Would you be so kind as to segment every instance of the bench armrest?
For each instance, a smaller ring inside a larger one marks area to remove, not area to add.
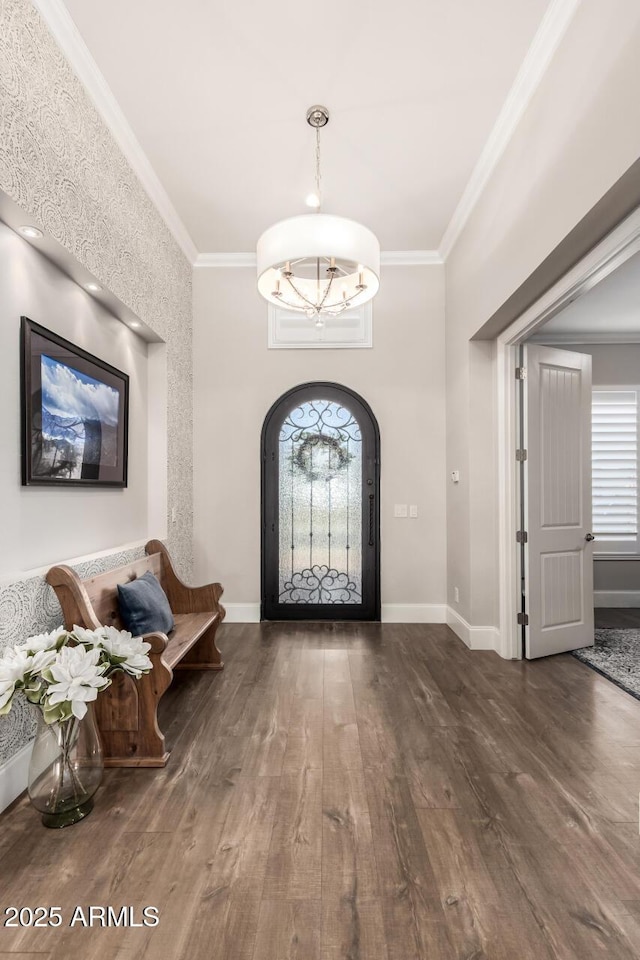
[[[177,612],[221,612],[219,601],[224,589],[220,583],[212,583],[198,587],[187,587],[185,588],[188,593],[187,599],[189,604],[189,609]]]
[[[168,588],[169,599],[172,610],[176,614],[200,613],[209,612],[218,613],[221,621],[225,617],[226,611],[219,601],[224,589],[220,583],[213,583],[198,587],[190,587],[182,581],[175,571],[167,550],[163,543],[157,540],[147,542],[145,549],[148,555],[158,553],[162,556],[163,570]]]
[[[152,663],[153,667],[149,675],[151,681],[151,685],[159,698],[168,687],[173,677],[173,670],[169,664],[165,659],[164,653],[168,644],[168,638],[164,633],[158,632],[154,632],[141,636],[143,641],[151,644],[151,648],[148,653],[148,655]],[[157,719],[155,722],[157,727]]]
[[[141,638],[144,642],[150,643],[151,647],[149,654],[161,654],[165,649],[168,643],[168,638],[164,633],[158,632],[154,632],[148,634],[142,635]]]

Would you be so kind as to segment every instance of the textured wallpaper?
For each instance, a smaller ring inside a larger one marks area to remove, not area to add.
[[[62,612],[54,591],[43,578],[38,576],[0,587],[0,649],[25,641],[28,637],[40,632],[52,630],[63,623]],[[21,697],[15,702],[9,715],[0,719],[0,766],[28,741],[35,731],[35,710]],[[144,555],[144,548],[112,553],[105,557],[73,565],[83,580],[116,566],[120,566]]]
[[[189,577],[192,558],[192,373],[191,266],[126,161],[98,113],[29,0],[0,0],[0,188],[29,215],[29,219],[55,238],[98,279],[166,341],[168,372],[168,503],[180,502],[179,520],[170,524],[169,548],[182,575]],[[59,610],[44,581],[34,578],[0,589],[0,648],[60,622]],[[0,764],[28,741],[31,731],[27,715],[21,710],[9,722],[0,720]],[[125,562],[120,553],[100,561],[101,569]]]

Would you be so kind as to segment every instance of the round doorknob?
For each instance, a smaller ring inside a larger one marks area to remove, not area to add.
[[[595,540],[595,536],[591,533],[587,533],[585,537],[585,540],[588,542]]]

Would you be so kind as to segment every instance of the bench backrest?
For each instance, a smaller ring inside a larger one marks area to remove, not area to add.
[[[101,625],[112,625],[121,630],[124,626],[120,618],[117,585],[128,583],[150,570],[158,578],[171,604],[173,589],[171,577],[170,563],[161,552],[153,552],[148,555],[125,565],[82,581],[73,569],[63,565],[52,568],[48,573],[46,579],[55,590],[62,608],[66,629],[71,629],[75,624],[89,628],[95,628]]]
[[[154,554],[129,563],[124,566],[96,576],[86,580],[81,581],[85,589],[98,622],[104,625],[112,625],[120,629],[124,628],[119,612],[117,586],[126,584],[150,571],[159,579],[166,593],[168,588],[164,580],[162,558],[160,554]]]
[[[66,629],[72,629],[75,624],[93,629],[103,625],[112,625],[122,628],[119,612],[117,585],[130,582],[150,570],[158,578],[167,597],[174,615],[185,615],[204,612],[217,614],[221,622],[226,612],[219,601],[223,591],[221,584],[215,583],[193,588],[185,584],[176,573],[166,546],[155,538],[145,545],[146,556],[118,568],[82,581],[74,569],[63,564],[50,568],[45,579],[54,589],[62,609]]]

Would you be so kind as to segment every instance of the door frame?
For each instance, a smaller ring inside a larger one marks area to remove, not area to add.
[[[520,607],[521,558],[516,536],[520,523],[521,499],[516,451],[518,447],[518,383],[515,372],[518,365],[518,346],[570,303],[589,291],[640,250],[640,207],[627,217],[585,256],[580,260],[496,338],[496,396],[498,444],[499,550],[499,651],[506,659],[523,659],[521,628],[516,621]]]
[[[267,467],[266,448],[267,434],[272,418],[276,411],[287,399],[303,390],[311,389],[316,390],[337,390],[353,398],[362,408],[368,417],[373,431],[374,488],[376,492],[373,517],[375,526],[373,593],[373,617],[367,622],[380,622],[381,618],[381,514],[380,510],[381,448],[380,431],[378,421],[369,404],[362,395],[347,386],[333,381],[322,380],[304,382],[296,385],[283,393],[273,402],[264,418],[260,440],[261,482],[260,524],[261,538],[260,544],[261,588],[260,619],[265,620],[265,611],[267,584],[266,561],[266,506]],[[359,620],[356,616],[350,617],[335,617],[336,620]],[[314,619],[311,617],[304,617],[302,610],[299,616],[294,615],[291,619]]]

